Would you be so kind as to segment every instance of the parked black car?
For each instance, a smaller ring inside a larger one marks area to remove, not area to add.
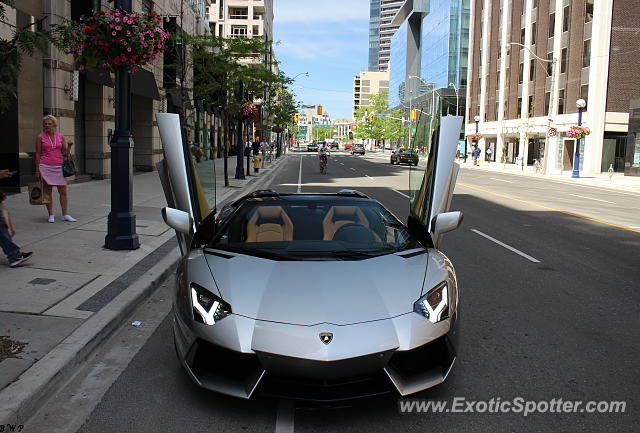
[[[418,165],[419,158],[416,152],[410,149],[400,148],[393,151],[390,158],[390,163],[395,164],[406,163],[410,165]]]

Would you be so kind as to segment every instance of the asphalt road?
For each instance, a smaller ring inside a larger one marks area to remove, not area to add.
[[[452,402],[458,396],[470,401],[511,400],[520,396],[526,400],[626,401],[625,414],[549,413],[528,415],[509,413],[428,413],[399,415],[397,396],[382,397],[340,407],[287,406],[286,402],[258,399],[247,402],[229,398],[196,388],[181,370],[174,353],[169,319],[156,313],[159,326],[148,339],[139,337],[140,352],[130,351],[131,361],[122,362],[122,369],[102,384],[105,389],[87,411],[84,422],[75,421],[81,432],[190,432],[271,431],[275,430],[305,432],[356,432],[389,431],[423,432],[458,431],[498,432],[579,431],[637,431],[640,420],[640,291],[640,234],[620,227],[640,226],[640,195],[578,186],[463,168],[451,208],[464,211],[465,219],[460,229],[444,236],[441,246],[456,266],[461,290],[459,357],[448,380],[443,385],[411,397]],[[292,154],[270,187],[281,191],[324,192],[353,187],[379,200],[402,220],[408,212],[408,167],[389,165],[385,158],[374,156],[359,157],[333,153],[327,175],[320,175],[316,155]],[[76,380],[79,394],[94,371],[90,369],[86,378]],[[58,419],[49,426],[61,425],[66,421]],[[582,199],[576,195],[608,201]]]

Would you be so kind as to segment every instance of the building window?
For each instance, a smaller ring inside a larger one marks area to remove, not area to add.
[[[519,118],[521,117],[522,107],[522,98],[517,98],[517,118]]]
[[[583,99],[588,102],[588,94],[589,86],[587,83],[586,85],[582,85],[580,89],[580,98]]]
[[[259,26],[257,25],[253,25],[253,34],[254,36],[259,35]]]
[[[549,27],[548,36],[549,38],[554,37],[555,33],[555,13],[551,13],[549,17]]]
[[[565,6],[563,12],[563,24],[562,31],[565,32],[569,30],[570,14],[570,6]]]
[[[588,39],[583,42],[583,49],[582,66],[583,68],[588,67],[590,66],[591,46],[591,41],[592,40]]]
[[[232,19],[248,19],[248,8],[231,8],[230,10],[230,14],[229,18]]]
[[[593,20],[594,0],[585,0],[585,23],[589,23]]]
[[[218,36],[224,36],[223,33],[223,24],[219,24],[218,28],[219,32],[218,31]]]
[[[565,110],[565,90],[563,89],[559,91],[558,98],[558,114],[564,114]]]
[[[532,22],[531,33],[531,45],[535,45],[536,44],[537,34],[537,24],[535,21],[533,24]]]
[[[536,61],[537,60],[534,59],[530,60],[530,66],[529,77],[529,81],[533,81],[535,80],[536,66]]]
[[[153,1],[151,0],[142,0],[141,9],[143,13],[148,14],[152,12],[153,10]]]
[[[219,9],[219,19],[222,20],[223,20],[225,16],[224,13],[224,0],[220,0]]]
[[[548,114],[549,112],[550,106],[551,94],[550,92],[546,92],[545,95],[545,114]]]
[[[528,109],[529,117],[533,117],[535,109],[535,106],[533,94],[528,97]]]
[[[548,59],[547,66],[547,76],[552,76],[554,60],[553,59],[553,53],[548,53],[547,56],[547,61]]]
[[[253,17],[254,20],[262,20],[263,18],[263,16],[261,14],[257,13],[254,12]]]
[[[521,29],[521,38],[520,43],[524,45],[525,45],[525,29],[523,29],[525,28]]]
[[[231,28],[231,35],[234,37],[246,37],[247,35],[247,26],[239,25],[232,25]]]
[[[523,82],[524,65],[525,64],[521,63],[519,65],[519,84],[522,84]]]
[[[563,48],[561,51],[560,68],[560,73],[566,73],[567,67],[567,48]]]

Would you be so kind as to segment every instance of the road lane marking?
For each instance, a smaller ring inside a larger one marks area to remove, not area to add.
[[[281,399],[278,403],[278,407],[277,412],[275,433],[294,433],[295,404],[293,401]]]
[[[490,178],[490,179],[503,182],[509,183],[513,183],[513,181],[511,181],[495,178]]]
[[[593,218],[588,217],[571,212],[557,209],[551,207],[528,201],[520,199],[510,196],[503,194],[497,193],[484,189],[475,187],[462,183],[457,183],[457,185],[473,190],[483,192],[505,198],[515,201],[531,205],[537,207],[571,216],[582,219],[594,222],[613,227],[632,232],[636,233],[640,233],[640,230],[637,230],[630,228],[607,222]]]
[[[568,194],[572,196],[581,198],[586,199],[602,202],[613,204],[617,204],[615,203],[610,201],[594,198],[584,196],[576,194]]]
[[[302,169],[302,154],[300,158],[299,173],[298,179],[297,192],[300,193],[301,191],[301,187]]]
[[[374,178],[370,176],[365,174],[366,177],[372,180],[376,180]]]
[[[475,229],[471,229],[471,231],[509,250],[535,263],[540,263],[540,261],[525,253],[492,237],[480,231]]]
[[[411,198],[407,195],[397,190],[394,189],[392,190],[406,198],[410,199]]]

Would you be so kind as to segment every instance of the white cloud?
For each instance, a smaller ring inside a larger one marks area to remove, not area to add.
[[[368,0],[337,0],[311,1],[289,0],[274,0],[274,21],[278,23],[298,23],[319,22],[334,23],[355,22],[359,24],[364,21],[368,23],[369,15],[369,6],[370,4]]]

